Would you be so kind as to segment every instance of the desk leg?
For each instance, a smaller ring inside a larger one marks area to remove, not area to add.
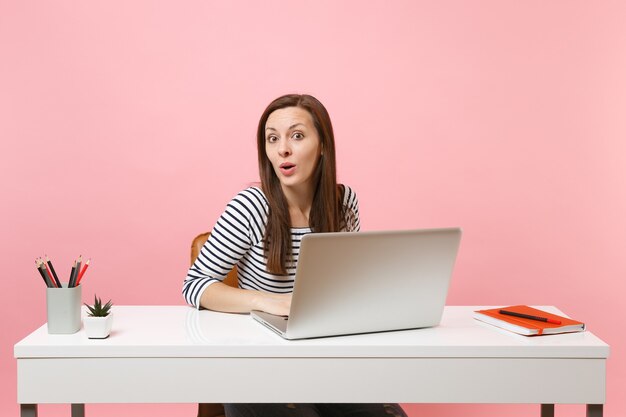
[[[555,410],[554,404],[541,404],[541,417],[554,417],[554,408]]]
[[[84,404],[71,404],[71,417],[85,417],[85,408]]]
[[[38,413],[38,408],[37,404],[20,404],[20,417],[37,417]]]
[[[587,411],[586,416],[589,417],[602,417],[603,415],[603,405],[601,404],[587,404]]]

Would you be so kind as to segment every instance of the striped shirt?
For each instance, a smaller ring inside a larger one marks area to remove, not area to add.
[[[293,289],[296,267],[299,255],[301,241],[303,236],[312,232],[310,228],[291,228],[293,266],[287,266],[287,275],[275,275],[267,272],[267,258],[264,254],[264,239],[269,209],[269,204],[262,190],[257,187],[251,187],[241,192],[230,201],[214,227],[209,238],[202,248],[196,260],[189,270],[183,285],[182,293],[187,303],[199,308],[202,293],[211,284],[222,281],[236,264],[239,288],[276,293],[290,293]],[[343,204],[345,208],[346,226],[343,231],[355,232],[360,230],[358,202],[356,195],[350,187],[344,186]]]

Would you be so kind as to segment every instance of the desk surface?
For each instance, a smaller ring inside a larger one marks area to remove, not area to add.
[[[199,311],[187,306],[114,306],[113,334],[105,340],[89,340],[82,329],[73,335],[49,335],[45,324],[15,345],[14,356],[19,359],[36,358],[103,358],[140,357],[183,358],[203,357],[207,358],[338,357],[492,358],[608,358],[609,346],[589,331],[578,333],[532,337],[517,335],[472,319],[472,311],[486,307],[480,306],[446,306],[440,327],[413,330],[291,341],[287,341],[257,323],[248,315],[219,313],[205,310]],[[554,307],[539,307],[558,314],[564,314]]]
[[[283,339],[245,315],[199,311],[187,306],[114,306],[113,334],[106,340],[88,340],[83,330],[71,335],[49,335],[45,324],[14,346],[18,365],[18,402],[23,405],[23,415],[35,415],[37,403],[233,402],[373,402],[589,404],[590,416],[600,416],[605,399],[606,360],[610,347],[590,332],[531,337],[514,334],[472,319],[472,311],[483,307],[446,306],[441,326],[426,329],[293,341]],[[84,375],[98,375],[99,385],[84,384]],[[555,308],[543,307],[559,314]],[[508,384],[501,383],[504,375]]]

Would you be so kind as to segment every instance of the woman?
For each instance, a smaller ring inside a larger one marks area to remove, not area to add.
[[[261,182],[261,187],[251,187],[241,192],[228,204],[188,274],[183,286],[183,294],[187,302],[195,307],[227,312],[247,312],[259,310],[278,315],[289,315],[295,273],[302,236],[312,232],[359,231],[358,201],[355,194],[349,187],[336,184],[336,171],[334,136],[329,115],[323,105],[312,96],[291,94],[277,98],[266,109],[260,119],[257,132],[258,159]],[[291,405],[269,404],[225,404],[226,416],[321,416],[375,416],[404,415],[399,406],[374,404],[303,404]],[[222,284],[224,277],[237,264],[239,289]]]

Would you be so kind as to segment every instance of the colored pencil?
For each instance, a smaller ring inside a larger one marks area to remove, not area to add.
[[[48,273],[47,269],[43,260],[41,260],[40,267],[41,270],[44,275],[45,278],[47,283],[49,283],[49,287],[51,288],[55,288],[57,286],[53,283],[52,279]]]
[[[36,263],[37,269],[41,276],[44,282],[47,287],[50,287],[49,283],[47,281],[42,269],[41,270],[41,265],[38,258],[35,262]]]
[[[42,260],[44,270],[49,278],[53,286],[53,287],[57,287],[50,270],[47,264]]]
[[[62,286],[54,268],[48,256],[46,254],[46,258],[47,264],[53,276],[57,287],[61,288]]]
[[[85,264],[78,276],[78,278],[76,284],[77,285],[79,285],[84,274],[88,267],[90,263],[90,259],[88,259]]]
[[[76,261],[74,261],[74,263],[72,267],[68,284],[68,288],[70,288],[74,285],[72,285],[74,278],[76,270]]]
[[[76,287],[79,273],[81,271],[82,261],[82,255],[79,255],[76,266],[76,270],[74,274],[73,287]]]

